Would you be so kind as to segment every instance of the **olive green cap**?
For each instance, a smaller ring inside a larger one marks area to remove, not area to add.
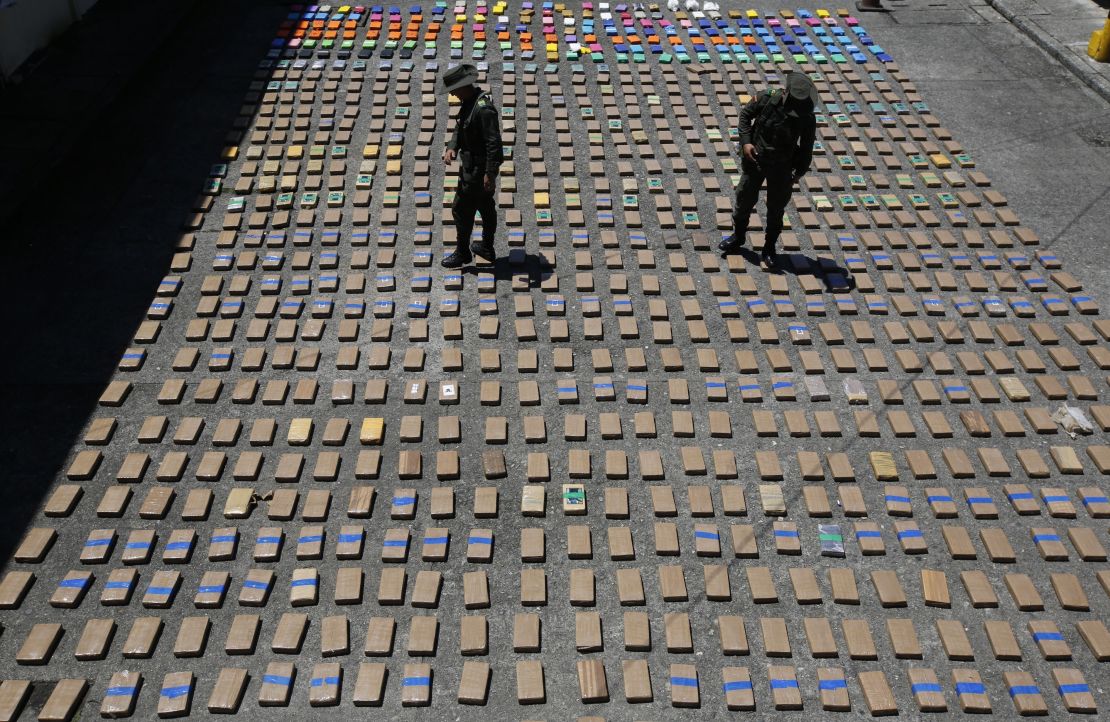
[[[799,72],[791,72],[787,74],[785,86],[787,92],[790,97],[797,100],[808,101],[815,106],[818,104],[819,96],[816,88],[810,78],[804,74]]]
[[[468,64],[463,64],[450,69],[443,77],[443,93],[449,93],[457,89],[477,84],[479,77],[478,69],[474,65]]]

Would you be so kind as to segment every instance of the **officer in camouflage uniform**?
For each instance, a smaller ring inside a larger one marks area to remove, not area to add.
[[[475,254],[492,262],[495,256],[493,243],[497,228],[497,211],[494,196],[496,180],[503,157],[499,118],[491,98],[477,87],[478,71],[474,65],[464,64],[451,69],[443,78],[444,90],[462,101],[454,130],[443,156],[444,163],[449,165],[458,157],[460,164],[460,174],[452,210],[456,231],[456,250],[442,261],[442,267],[458,268],[472,261]],[[473,230],[475,212],[480,213],[482,221],[482,242],[468,245]]]
[[[741,161],[742,177],[737,187],[733,219],[733,234],[721,242],[718,247],[725,254],[736,253],[744,243],[750,215],[757,202],[759,191],[765,180],[767,184],[766,204],[767,208],[766,240],[761,252],[761,260],[770,268],[777,263],[776,244],[782,231],[785,208],[791,197],[793,186],[809,169],[816,130],[815,107],[819,96],[809,77],[797,72],[787,74],[785,87],[766,90],[742,108],[739,123],[739,141],[743,154]]]

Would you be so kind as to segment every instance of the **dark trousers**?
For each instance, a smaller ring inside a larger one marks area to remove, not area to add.
[[[734,233],[741,238],[748,230],[750,215],[757,203],[759,192],[765,181],[767,185],[766,201],[767,211],[765,248],[774,249],[783,227],[783,220],[785,209],[791,198],[793,186],[792,170],[789,166],[769,165],[762,167],[745,159],[741,163],[743,174],[737,187],[733,219]]]
[[[492,245],[497,231],[497,210],[493,193],[487,193],[482,186],[482,177],[478,176],[474,181],[460,181],[452,206],[452,213],[456,229],[456,248],[465,255],[470,255],[469,245],[476,213],[481,214],[483,242]]]

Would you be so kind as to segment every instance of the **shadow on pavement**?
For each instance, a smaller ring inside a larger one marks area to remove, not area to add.
[[[137,29],[131,14],[143,12],[159,23],[159,15],[146,2],[110,1],[89,28],[100,37],[80,39],[81,45],[109,55],[110,62],[137,62],[121,92],[91,122],[73,108],[73,121],[86,127],[75,147],[0,228],[0,286],[6,291],[2,326],[7,349],[2,355],[0,391],[5,413],[0,414],[0,507],[4,510],[0,533],[0,559],[6,560],[24,533],[86,423],[166,271],[184,219],[239,110],[252,78],[289,6],[264,0],[197,0],[157,50],[140,56],[125,52]],[[56,62],[42,80],[33,72],[18,89],[21,97],[49,98],[59,72],[68,72],[75,83],[82,77],[82,53],[73,53],[68,71]],[[105,12],[120,13],[117,24]]]
[[[759,253],[746,246],[739,249],[736,253],[744,258],[746,262],[758,267],[766,273],[777,275],[814,276],[825,286],[825,290],[831,293],[846,293],[855,288],[855,281],[849,270],[837,264],[830,258],[813,258],[801,253],[780,252],[777,266],[770,270],[761,266]]]

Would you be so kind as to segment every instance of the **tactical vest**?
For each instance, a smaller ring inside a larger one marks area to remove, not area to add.
[[[459,154],[461,177],[464,182],[471,181],[484,175],[485,165],[485,148],[484,143],[479,143],[476,150],[472,150],[470,127],[480,109],[493,107],[493,100],[489,93],[482,93],[475,100],[468,114],[462,121],[460,128],[460,143]]]
[[[762,162],[790,163],[796,150],[799,134],[793,119],[787,115],[784,91],[776,88],[768,91],[768,99],[753,124],[753,143],[763,157]]]

